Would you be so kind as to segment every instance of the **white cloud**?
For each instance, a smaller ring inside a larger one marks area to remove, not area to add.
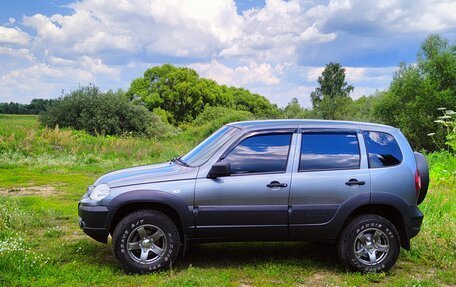
[[[374,81],[380,81],[389,82],[392,78],[394,72],[398,67],[395,66],[391,67],[344,67],[346,75],[346,81],[349,83],[354,83]],[[302,70],[304,71],[307,81],[311,82],[315,82],[322,73],[325,67],[303,67]]]
[[[320,31],[316,28],[316,24],[314,24],[306,29],[305,31],[300,34],[300,38],[304,41],[315,42],[317,43],[322,42],[326,42],[334,40],[336,38],[336,34],[334,33],[323,34],[319,32]]]
[[[23,46],[28,45],[30,37],[27,33],[23,32],[18,28],[10,28],[2,26],[0,26],[0,44],[10,44],[21,45]]]
[[[128,53],[142,53],[146,51],[150,54],[156,54],[183,57],[206,57],[211,55],[221,47],[229,45],[234,38],[238,36],[242,22],[242,17],[237,14],[234,2],[226,0],[210,1],[166,1],[144,0],[122,1],[116,5],[112,5],[112,1],[102,0],[84,0],[70,5],[74,10],[73,14],[66,16],[58,14],[50,16],[39,14],[24,18],[24,24],[36,30],[35,45],[42,48],[47,47],[54,54],[80,55],[84,54],[95,55],[101,52]],[[53,49],[49,48],[51,42]]]
[[[293,62],[297,59],[296,51],[299,45],[321,41],[323,34],[319,33],[316,27],[312,28],[312,24],[308,20],[304,18],[303,10],[299,1],[295,0],[288,1],[274,0],[268,0],[263,8],[251,9],[243,13],[243,27],[242,32],[239,37],[235,39],[231,45],[221,50],[219,55],[225,58],[236,57],[250,59],[256,59],[260,61],[273,61],[278,63]],[[329,41],[335,36],[331,34],[330,38],[326,37],[325,41]]]
[[[358,0],[331,0],[325,1],[289,0],[266,0],[264,7],[250,9],[238,14],[235,2],[231,0],[184,1],[180,0],[120,0],[114,6],[111,0],[80,0],[68,5],[73,10],[67,15],[56,14],[52,15],[38,14],[25,16],[21,22],[11,18],[0,29],[0,94],[22,94],[27,100],[36,95],[33,90],[57,96],[62,88],[74,88],[79,83],[93,82],[103,88],[126,88],[132,79],[142,74],[145,68],[153,64],[168,62],[178,65],[189,65],[205,77],[213,78],[220,83],[245,87],[264,94],[274,102],[285,106],[292,97],[302,97],[303,104],[309,103],[308,96],[323,68],[319,67],[330,61],[343,62],[348,57],[347,82],[355,84],[355,92],[386,87],[392,76],[396,62],[381,63],[384,67],[369,67],[370,63],[362,63],[373,50],[380,55],[388,55],[383,49],[393,49],[400,48],[395,40],[400,39],[407,43],[408,36],[423,40],[429,32],[454,34],[456,30],[456,2],[449,0],[418,0],[413,3],[403,0],[368,1]],[[354,58],[364,67],[358,67],[352,63]],[[28,28],[23,31],[14,25]],[[27,89],[33,85],[35,89]]]
[[[265,63],[258,64],[252,61],[247,65],[240,66],[232,68],[222,64],[216,60],[213,60],[209,63],[195,63],[188,66],[194,69],[203,77],[209,78],[214,80],[221,84],[236,86],[245,86],[245,85],[258,83],[266,85],[277,85],[280,81],[278,76],[282,71],[282,66],[276,65],[278,66],[273,67],[269,64]]]
[[[54,65],[36,62],[25,68],[14,69],[0,76],[0,95],[2,95],[0,102],[5,101],[29,101],[33,98],[41,97],[46,98],[59,96],[60,91],[64,89],[72,89],[76,87],[80,84],[84,85],[101,81],[111,83],[111,85],[120,80],[120,68],[113,68],[103,64],[101,59],[84,56],[74,61],[64,61],[57,58],[53,59]],[[17,95],[23,95],[23,99],[11,98],[12,97],[17,97]],[[56,61],[59,64],[55,65]]]
[[[455,28],[456,18],[456,2],[451,0],[441,0],[437,1],[421,0],[417,0],[412,3],[407,0],[370,1],[360,0],[330,0],[327,5],[322,4],[314,6],[306,12],[307,16],[322,22],[324,28],[334,31],[344,31],[350,33],[364,31],[369,31],[370,34],[382,34],[386,32],[393,32],[397,34],[416,33],[435,33],[447,31]]]
[[[10,56],[14,58],[20,58],[25,59],[29,61],[33,61],[35,60],[35,56],[31,53],[29,49],[21,48],[23,49],[16,49],[8,47],[1,47],[0,45],[0,55],[9,56]]]

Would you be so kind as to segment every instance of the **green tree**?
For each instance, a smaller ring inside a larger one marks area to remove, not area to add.
[[[299,119],[303,119],[316,118],[316,114],[311,110],[303,108],[300,104],[298,99],[297,98],[293,98],[283,110],[282,112],[283,116],[283,118],[290,119],[294,119],[292,118]]]
[[[376,91],[373,95],[363,96],[352,102],[350,109],[350,111],[347,116],[347,119],[351,120],[367,122],[380,122],[380,120],[375,116],[373,111],[374,107],[385,92]]]
[[[430,35],[423,43],[418,53],[417,64],[408,65],[401,64],[393,79],[388,91],[381,96],[379,100],[374,106],[374,113],[377,118],[387,124],[400,127],[415,149],[436,150],[434,140],[442,147],[445,139],[444,133],[433,120],[439,116],[438,107],[444,107],[455,110],[456,104],[456,45],[450,45],[447,40],[437,35]],[[436,132],[433,138],[426,136],[430,132]]]
[[[326,66],[321,75],[317,80],[319,85],[311,95],[312,104],[315,111],[321,115],[323,119],[344,119],[351,104],[351,99],[348,95],[355,89],[345,81],[345,69],[338,63],[329,62]]]
[[[252,93],[245,89],[219,85],[214,81],[202,78],[192,69],[165,64],[161,66],[152,67],[145,72],[143,77],[138,78],[133,81],[126,95],[132,100],[145,106],[150,110],[155,112],[172,124],[178,124],[184,122],[190,122],[208,106],[222,106],[238,110],[248,111],[259,117],[278,117],[279,113],[278,108],[262,96]]]

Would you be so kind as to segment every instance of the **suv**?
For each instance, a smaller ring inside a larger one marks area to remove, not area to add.
[[[225,125],[185,155],[165,163],[129,168],[108,173],[99,178],[89,189],[79,203],[80,226],[86,234],[98,241],[106,243],[109,235],[112,235],[112,250],[126,273],[145,273],[170,267],[190,243],[240,241],[310,241],[336,244],[339,258],[354,270],[364,272],[386,271],[396,263],[401,247],[410,250],[410,239],[419,233],[423,215],[417,207],[426,196],[429,180],[427,162],[421,154],[414,153],[400,130],[389,126],[368,123],[314,120],[270,120],[238,122]]]

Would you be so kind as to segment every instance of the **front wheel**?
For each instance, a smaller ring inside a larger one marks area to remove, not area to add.
[[[112,236],[113,240],[112,248],[115,255],[124,271],[128,273],[138,273],[142,274],[169,268],[178,256],[180,247],[180,239],[178,229],[172,220],[167,216],[160,212],[152,210],[140,210],[130,214],[121,220],[115,229]]]
[[[389,270],[395,263],[398,257],[400,250],[400,240],[399,235],[394,225],[386,219],[380,216],[372,214],[357,216],[343,230],[338,243],[338,251],[340,259],[352,269],[361,272],[381,272]]]

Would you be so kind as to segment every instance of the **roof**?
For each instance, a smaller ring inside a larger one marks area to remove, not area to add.
[[[371,123],[351,121],[320,120],[310,119],[282,119],[278,120],[263,120],[241,121],[228,124],[242,129],[248,129],[266,127],[272,128],[275,127],[292,127],[325,128],[338,128],[363,129],[367,130],[371,129],[380,130],[386,130],[397,129],[393,127],[386,125]]]

